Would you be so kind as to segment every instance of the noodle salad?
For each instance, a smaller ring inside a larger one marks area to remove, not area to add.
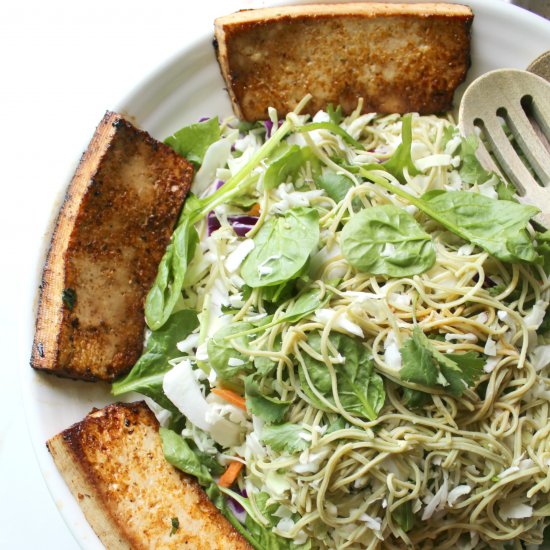
[[[548,327],[550,236],[531,223],[537,209],[519,202],[512,188],[482,168],[475,156],[476,138],[462,138],[450,117],[361,114],[361,104],[348,118],[332,107],[310,119],[297,109],[281,122],[273,109],[267,122],[253,124],[207,119],[178,131],[165,141],[197,166],[194,184],[145,305],[149,329],[144,352],[130,374],[113,385],[113,394],[140,391],[160,420],[164,454],[170,463],[197,478],[210,498],[253,547],[262,549],[523,548],[541,544],[550,513],[550,348],[543,336]]]

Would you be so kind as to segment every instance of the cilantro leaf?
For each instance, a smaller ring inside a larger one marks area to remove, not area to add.
[[[259,385],[250,376],[245,379],[245,389],[247,409],[253,414],[270,423],[282,421],[291,404],[291,401],[284,401],[271,396],[265,395],[260,389]]]
[[[342,113],[342,109],[341,105],[337,105],[336,110],[331,102],[327,106],[327,112],[329,116],[331,122],[337,125],[341,123],[344,118]]]
[[[402,356],[403,366],[399,374],[403,380],[430,387],[443,386],[447,392],[456,397],[460,397],[466,388],[474,385],[482,373],[484,361],[477,353],[469,352],[462,354],[443,354],[437,350],[418,325],[414,325],[412,337],[405,342],[400,351]]]
[[[218,118],[214,117],[202,122],[192,124],[181,129],[174,133],[174,135],[165,139],[165,143],[171,147],[179,154],[185,157],[190,161],[198,165],[202,164],[206,151],[211,144],[219,140],[221,135]]]
[[[289,453],[295,453],[300,452],[308,448],[310,443],[301,436],[305,433],[304,428],[296,424],[286,423],[278,425],[265,426],[263,430],[261,440],[272,448],[273,450],[281,452],[285,451]]]

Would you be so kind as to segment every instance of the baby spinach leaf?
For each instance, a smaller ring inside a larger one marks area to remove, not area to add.
[[[316,161],[316,158],[311,151],[309,147],[300,147],[296,145],[288,147],[285,143],[283,149],[275,152],[275,158],[268,166],[264,175],[263,184],[265,189],[272,189],[284,182],[286,182],[289,177],[296,178],[299,170],[305,166],[306,162]]]
[[[204,158],[206,151],[211,144],[219,140],[221,136],[218,118],[214,117],[202,122],[187,126],[177,131],[174,135],[167,138],[164,142],[171,147],[179,154],[185,157],[190,161],[196,164],[201,164]]]
[[[197,314],[190,310],[181,310],[171,315],[164,327],[151,333],[144,352],[132,369],[125,377],[113,383],[111,391],[113,395],[119,395],[133,391],[138,392],[149,397],[163,407],[175,413],[180,414],[165,396],[162,387],[163,376],[173,367],[167,361],[183,354],[177,349],[176,344],[191,334],[199,324]]]
[[[485,182],[491,177],[491,173],[484,169],[478,159],[476,153],[478,146],[478,139],[475,135],[471,135],[461,139],[461,144],[459,150],[461,161],[459,168],[459,173],[461,178],[465,183],[474,184],[480,184]]]
[[[405,114],[402,119],[402,143],[396,149],[390,159],[386,161],[381,165],[386,171],[390,173],[403,184],[406,182],[403,169],[407,168],[409,175],[413,176],[421,173],[416,167],[412,159],[411,153],[412,141],[412,114]]]
[[[329,337],[330,341],[344,358],[344,363],[340,365],[335,365],[337,384],[336,390],[343,408],[349,413],[372,420],[376,418],[385,401],[385,392],[382,378],[373,370],[373,363],[362,343],[356,339],[340,333],[332,332]],[[319,361],[305,353],[304,358],[305,365],[313,386],[329,403],[334,404],[332,381],[329,371],[324,362]],[[300,382],[303,390],[314,405],[322,410],[326,410],[325,405],[319,400],[310,387],[301,367],[299,373]],[[309,333],[308,343],[316,352],[321,353],[321,337],[319,333]]]
[[[437,350],[418,325],[414,325],[412,337],[407,340],[400,350],[403,362],[403,366],[400,371],[400,375],[403,380],[430,387],[442,386],[448,393],[460,398],[466,388],[474,385],[483,372],[484,360],[476,353],[470,352],[463,354],[443,354]]]
[[[392,513],[392,518],[403,531],[407,532],[411,530],[414,526],[416,521],[414,514],[412,510],[412,506],[411,501],[407,501],[395,509]]]
[[[539,210],[532,206],[504,200],[496,200],[477,193],[458,191],[446,191],[434,190],[423,195],[419,201],[431,211],[423,210],[450,230],[470,242],[479,246],[500,260],[507,262],[515,262],[519,261],[536,262],[539,258],[531,239],[526,230],[528,222]],[[437,212],[437,217],[433,216],[430,212]]]
[[[337,203],[340,203],[345,197],[350,189],[354,186],[352,181],[346,176],[342,174],[338,174],[327,170],[322,174],[315,178],[315,183],[318,188],[324,190],[329,197]],[[356,197],[353,201],[354,205],[354,209],[360,209],[361,205],[360,201]]]
[[[420,226],[412,216],[404,210],[394,205],[385,205],[365,209],[355,214],[345,226],[341,234],[341,245],[343,254],[351,265],[361,271],[376,274],[381,274],[396,277],[406,277],[422,273],[430,269],[436,261],[435,251],[430,236],[422,230]]]
[[[186,271],[189,263],[193,257],[198,240],[198,235],[189,217],[185,216],[174,232],[171,240],[160,263],[155,281],[146,298],[145,305],[145,315],[148,326],[154,331],[162,327],[169,317],[181,293]]]
[[[165,457],[168,462],[180,470],[197,478],[201,485],[206,486],[213,482],[212,476],[205,465],[201,463],[198,457],[192,450],[185,439],[171,430],[161,427],[159,431],[161,437],[163,452]]]
[[[321,291],[317,286],[301,293],[297,298],[287,309],[285,314],[277,319],[277,322],[296,322],[313,313],[324,306],[329,302],[331,294],[327,291],[322,298],[321,295]]]
[[[477,193],[461,191],[445,191],[437,190],[431,191],[418,198],[410,194],[399,186],[394,185],[384,178],[364,168],[360,168],[361,174],[381,187],[403,198],[455,234],[470,242],[479,246],[500,260],[507,262],[542,262],[526,230],[528,222],[539,210],[534,207],[504,200],[495,200]]]
[[[306,433],[303,427],[296,424],[285,423],[278,425],[269,425],[264,427],[262,431],[261,440],[275,451],[282,452],[295,453],[300,452],[308,448],[310,443],[301,436]]]
[[[241,275],[247,285],[253,288],[278,285],[296,277],[308,260],[309,256],[319,241],[319,214],[314,208],[297,207],[289,210],[283,215],[270,218],[264,224],[254,238],[255,247],[245,259],[241,268]]]
[[[291,401],[286,401],[270,396],[265,395],[260,389],[260,386],[249,376],[245,379],[245,390],[247,410],[267,422],[274,423],[282,421],[291,404]]]
[[[215,333],[213,337],[208,340],[207,347],[208,356],[210,365],[215,371],[220,380],[234,382],[236,378],[242,375],[251,373],[254,369],[253,363],[249,357],[245,356],[239,352],[233,347],[233,342],[242,347],[247,348],[249,343],[249,337],[240,333],[245,333],[254,332],[259,329],[250,323],[242,322],[237,322],[222,328]],[[227,338],[232,335],[237,335],[233,338]],[[239,363],[233,366],[229,363]]]

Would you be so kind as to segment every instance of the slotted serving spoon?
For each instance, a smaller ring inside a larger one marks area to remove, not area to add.
[[[469,86],[463,95],[459,110],[459,126],[463,135],[470,135],[475,133],[477,127],[481,133],[482,141],[479,146],[477,156],[484,168],[496,172],[512,183],[516,188],[521,201],[538,207],[541,211],[534,219],[546,228],[550,228],[550,83],[542,77],[526,71],[511,69],[499,69],[482,75]],[[535,175],[533,176],[520,157],[503,128],[503,121],[507,125],[515,141]],[[484,141],[488,144],[491,154],[487,151]]]

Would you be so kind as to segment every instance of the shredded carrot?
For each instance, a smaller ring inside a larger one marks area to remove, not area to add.
[[[229,465],[225,471],[219,479],[218,484],[219,486],[228,488],[233,484],[239,475],[243,466],[242,462],[234,461],[229,464]]]
[[[220,388],[212,388],[211,391],[213,393],[224,399],[230,403],[246,411],[247,410],[246,405],[245,399],[241,396],[234,392],[228,389]]]
[[[259,216],[260,212],[260,205],[259,203],[255,203],[250,209],[247,213],[251,216]]]

